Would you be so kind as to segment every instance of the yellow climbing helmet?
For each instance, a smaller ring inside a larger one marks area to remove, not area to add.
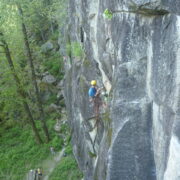
[[[92,80],[91,83],[92,86],[95,86],[97,84],[96,80]]]

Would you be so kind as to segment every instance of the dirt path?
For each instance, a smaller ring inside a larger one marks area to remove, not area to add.
[[[56,167],[58,163],[61,159],[63,155],[65,148],[63,148],[60,152],[56,152],[55,155],[52,155],[48,157],[49,158],[45,160],[38,166],[41,167],[43,174],[42,180],[48,180],[50,175]],[[26,178],[24,179],[27,180],[33,180],[38,179],[34,176],[36,176],[35,174],[35,170],[30,170],[27,174]]]
[[[47,160],[43,161],[42,166],[43,171],[43,175],[44,175],[42,179],[44,180],[48,180],[50,175],[53,171],[57,165],[57,164],[61,159],[63,155],[64,151],[64,147],[60,152],[58,152],[53,156],[52,154],[52,158]]]

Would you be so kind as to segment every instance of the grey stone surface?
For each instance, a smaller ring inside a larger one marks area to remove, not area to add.
[[[48,42],[47,42],[41,46],[41,51],[45,53],[46,53],[51,50],[52,50],[54,46],[53,45],[49,40]]]
[[[116,13],[123,11],[133,13],[151,15],[162,15],[170,13],[173,13],[179,15],[180,13],[179,7],[180,5],[180,1],[178,0],[119,0],[111,0],[113,1],[106,0],[108,8],[112,11]]]
[[[58,81],[56,88],[57,86],[57,89],[61,90],[63,87],[63,85],[64,83],[62,79],[59,83]]]
[[[180,49],[180,10],[180,1],[164,0],[94,0],[90,1],[86,0],[70,0],[69,5],[69,24],[67,30],[70,42],[77,42],[82,44],[85,57],[78,61],[69,56],[66,66],[65,85],[64,92],[65,96],[69,123],[72,129],[72,140],[74,153],[80,168],[84,174],[84,180],[180,180],[180,142]],[[89,82],[95,78],[98,82],[98,86],[104,85],[109,95],[108,100],[108,110],[105,115],[102,115],[98,127],[92,130],[95,119],[87,120],[94,115],[92,106],[90,105],[87,92],[89,87]],[[113,12],[113,19],[107,19],[103,16],[103,12],[107,8]],[[84,37],[82,42],[82,33]]]
[[[46,73],[43,75],[42,82],[46,83],[51,84],[55,83],[57,80],[56,81],[55,77],[48,73]]]

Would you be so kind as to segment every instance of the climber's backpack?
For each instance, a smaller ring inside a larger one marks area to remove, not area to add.
[[[97,91],[95,87],[91,87],[88,92],[88,93],[90,97],[94,97]]]

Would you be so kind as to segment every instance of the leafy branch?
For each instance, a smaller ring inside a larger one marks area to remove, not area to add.
[[[112,19],[113,15],[112,11],[108,9],[105,9],[103,15],[104,13],[105,18],[110,19]]]

